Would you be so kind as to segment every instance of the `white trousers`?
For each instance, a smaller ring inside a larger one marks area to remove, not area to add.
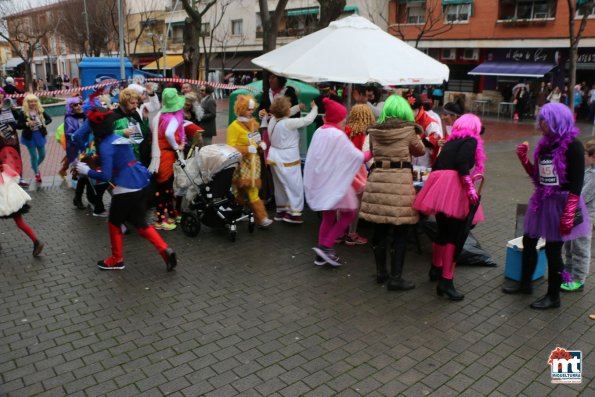
[[[295,216],[301,216],[304,206],[304,195],[302,174],[299,162],[297,165],[285,166],[281,164],[270,165],[272,173],[274,185],[274,189],[277,212],[287,212]]]

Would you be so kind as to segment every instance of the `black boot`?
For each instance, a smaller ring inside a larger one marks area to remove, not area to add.
[[[502,292],[506,293],[507,294],[532,294],[532,288],[531,284],[526,285],[521,282],[519,283],[515,283],[514,285],[506,286],[502,288]]]
[[[386,267],[386,243],[385,241],[373,246],[373,250],[375,259],[376,267],[376,281],[378,284],[382,284],[388,280],[388,275]]]
[[[439,280],[442,273],[442,269],[443,268],[432,265],[431,266],[429,272],[429,277],[430,281],[437,281]]]
[[[447,279],[440,277],[439,283],[437,286],[437,295],[442,297],[445,293],[451,301],[459,301],[464,299],[464,295],[456,290],[453,283],[453,279]]]
[[[524,235],[523,241],[522,264],[521,279],[520,283],[509,286],[502,287],[502,291],[507,294],[532,294],[532,279],[537,265],[538,255],[536,249],[537,239],[531,239]]]
[[[400,290],[409,290],[415,288],[415,283],[402,279],[402,272],[404,263],[405,251],[405,240],[403,240],[402,245],[400,241],[396,241],[395,248],[391,250],[391,270],[389,282],[387,284],[387,288],[389,291]],[[395,239],[398,240],[398,236],[395,236]]]
[[[552,297],[548,294],[545,295],[545,296],[538,300],[532,303],[530,306],[533,309],[539,310],[543,310],[551,308],[558,308],[561,306],[561,302],[559,296],[558,298]]]
[[[550,258],[548,265],[548,286],[547,295],[529,305],[532,309],[541,310],[552,308],[558,308],[561,306],[560,295],[560,286],[562,281],[561,272],[563,265],[555,263],[557,258]]]

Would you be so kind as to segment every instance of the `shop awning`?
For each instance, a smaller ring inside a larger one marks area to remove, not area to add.
[[[511,62],[485,62],[476,67],[467,74],[472,75],[504,76],[523,77],[541,77],[553,69],[556,65],[551,64],[535,63]]]
[[[166,69],[172,69],[184,62],[184,59],[182,55],[167,55],[166,60]],[[163,70],[163,56],[156,61],[154,61],[142,68],[145,70]]]
[[[287,16],[296,16],[314,14],[318,14],[320,10],[316,7],[312,7],[314,8],[307,8],[288,10],[287,12]]]
[[[8,70],[13,70],[24,62],[21,57],[14,57],[16,58],[12,58],[8,59],[4,67]]]
[[[318,14],[319,12],[320,11],[318,7],[307,7],[309,8],[292,9],[287,11],[287,16],[294,16],[307,15]],[[343,13],[347,13],[351,12],[355,13],[359,13],[359,7],[357,6],[345,6],[343,10]]]

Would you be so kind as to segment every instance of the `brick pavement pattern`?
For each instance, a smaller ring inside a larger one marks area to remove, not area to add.
[[[0,396],[361,396],[546,396],[595,395],[594,367],[595,323],[587,315],[595,312],[593,283],[588,281],[583,292],[563,295],[562,309],[539,312],[529,309],[529,303],[545,290],[544,280],[539,281],[533,298],[502,295],[505,243],[513,236],[516,203],[525,203],[532,189],[513,153],[514,142],[488,143],[487,183],[482,197],[488,222],[477,227],[475,235],[500,266],[496,267],[459,267],[454,282],[467,297],[459,303],[437,298],[434,284],[426,280],[431,248],[424,236],[422,255],[416,254],[413,245],[407,255],[404,277],[414,280],[418,288],[404,293],[390,292],[375,283],[373,258],[370,246],[338,247],[339,254],[348,262],[341,269],[319,268],[312,264],[318,224],[316,215],[307,211],[303,226],[275,223],[270,230],[249,234],[242,223],[235,244],[228,241],[224,230],[204,228],[196,239],[184,236],[180,230],[161,233],[180,255],[177,271],[169,273],[149,243],[134,234],[125,237],[124,254],[127,269],[117,272],[99,271],[94,263],[108,255],[109,245],[106,222],[72,207],[72,190],[48,186],[33,192],[32,211],[25,217],[47,245],[40,259],[31,258],[32,244],[8,221],[0,221]],[[547,357],[556,346],[583,351],[583,382],[578,385],[551,385]],[[371,230],[362,224],[361,232],[369,237]]]

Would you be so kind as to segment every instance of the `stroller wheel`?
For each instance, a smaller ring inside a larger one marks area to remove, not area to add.
[[[253,233],[255,229],[255,223],[254,216],[251,214],[248,221],[248,229],[249,233]]]
[[[191,213],[183,213],[181,221],[181,226],[184,233],[185,234],[190,237],[194,237],[198,235],[200,231],[201,227],[200,221],[197,216]]]
[[[231,242],[235,242],[236,241],[237,231],[233,230],[229,232],[229,238]]]

